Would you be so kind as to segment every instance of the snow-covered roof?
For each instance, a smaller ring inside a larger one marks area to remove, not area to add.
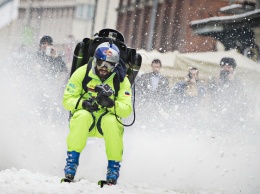
[[[241,14],[246,12],[255,10],[255,6],[251,5],[235,4],[234,4],[220,8],[220,11],[223,12],[228,13]]]
[[[240,8],[244,7],[240,4],[234,4],[220,8],[220,11],[226,11],[232,9]]]
[[[256,10],[241,14],[238,15],[226,16],[212,17],[204,19],[191,21],[191,26],[193,26],[207,23],[211,22],[215,22],[219,21],[221,22],[225,21],[229,22],[232,21],[234,22],[238,20],[242,20],[246,21],[251,18],[254,17],[259,17],[260,19],[260,9],[256,9]]]

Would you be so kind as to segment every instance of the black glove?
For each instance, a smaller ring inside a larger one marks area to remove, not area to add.
[[[82,107],[90,112],[98,111],[99,109],[97,103],[92,100],[94,99],[87,99],[89,100],[84,100],[82,103]]]
[[[97,102],[100,106],[108,108],[112,108],[114,105],[115,104],[113,100],[107,96],[102,95],[98,95],[100,96],[96,96],[98,97],[96,98]]]
[[[107,84],[100,84],[102,85],[98,85],[95,87],[95,91],[99,94],[97,94],[96,100],[99,105],[103,107],[109,108],[113,107],[115,103],[114,102],[111,98],[109,98],[113,93],[114,95],[114,92],[111,87]]]
[[[95,88],[95,92],[99,93],[98,94],[98,96],[106,96],[108,97],[112,95],[113,93],[114,95],[114,92],[111,87],[107,84],[100,84],[102,85],[97,85]]]

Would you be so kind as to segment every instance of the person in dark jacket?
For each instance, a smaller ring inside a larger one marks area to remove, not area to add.
[[[153,101],[161,100],[168,96],[169,90],[169,82],[168,78],[161,74],[160,71],[162,67],[162,62],[158,59],[154,59],[151,64],[152,70],[152,72],[146,73],[137,78],[136,83],[136,87],[138,92],[142,97],[142,99],[149,100],[155,100]]]
[[[235,59],[228,57],[223,57],[220,62],[220,71],[218,76],[214,78],[209,81],[208,88],[210,99],[210,103],[213,116],[216,119],[220,119],[226,123],[229,122],[229,123],[233,122],[238,124],[246,119],[248,102],[244,91],[244,87],[242,81],[235,76],[235,70],[237,66]]]
[[[68,72],[68,70],[65,63],[62,58],[58,53],[56,48],[53,45],[53,41],[52,37],[48,36],[43,36],[40,41],[39,48],[37,53],[38,63],[43,67],[46,72],[50,74],[54,74],[62,72]]]
[[[41,82],[41,87],[36,94],[40,96],[35,99],[41,99],[37,103],[39,104],[38,109],[41,116],[46,119],[50,119],[55,122],[60,123],[63,119],[65,113],[59,100],[63,94],[64,88],[68,78],[68,70],[66,64],[58,53],[57,49],[54,46],[52,37],[48,36],[43,36],[40,40],[39,46],[35,56],[34,66],[32,68],[35,75],[35,79]]]
[[[239,79],[235,77],[235,70],[237,66],[236,62],[233,58],[225,57],[221,59],[220,64],[220,68],[221,68],[218,76],[211,79],[209,83],[208,88],[209,91],[211,96],[217,104],[223,104],[223,100],[229,104],[235,94],[236,95],[243,88]],[[217,101],[221,100],[222,103],[217,102]],[[227,99],[230,98],[229,100]]]

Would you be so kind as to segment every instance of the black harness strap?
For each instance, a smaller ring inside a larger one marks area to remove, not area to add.
[[[87,85],[91,79],[88,75],[92,67],[92,60],[93,60],[93,59],[88,62],[85,76],[82,82],[82,87],[84,91],[83,95],[82,93],[76,104],[75,109],[77,109],[80,101],[85,94],[87,93],[88,89],[87,90]]]
[[[93,59],[90,59],[92,60],[88,60],[90,61],[88,62],[85,76],[82,82],[82,87],[86,93],[88,91],[87,86],[87,85],[91,80],[91,79],[88,75],[92,67],[92,63]]]
[[[94,129],[95,124],[95,120],[96,120],[93,114],[91,114],[93,119],[93,122],[90,128],[89,127],[89,132],[92,131],[93,127]]]
[[[118,78],[117,80],[117,75],[115,75],[113,79],[113,83],[115,91],[115,97],[119,96],[118,95],[118,91],[120,90],[120,82]]]
[[[87,92],[85,92],[82,94],[81,95],[76,104],[75,109],[77,109],[80,101],[85,94]]]
[[[102,117],[106,115],[108,112],[108,110],[106,110],[99,118],[97,123],[97,127],[98,131],[102,136],[103,134],[103,132],[101,126],[101,121]]]

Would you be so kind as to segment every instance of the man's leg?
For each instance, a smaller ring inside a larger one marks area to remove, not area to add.
[[[123,149],[123,135],[124,131],[123,127],[116,119],[115,115],[109,114],[108,114],[103,117],[102,118],[101,123],[101,127],[103,134],[104,140],[105,140],[107,159],[108,157],[107,177],[107,181],[111,184],[116,184],[117,182],[118,176],[119,178],[120,162],[122,161]]]
[[[65,177],[71,180],[73,180],[75,176],[77,168],[79,164],[79,157],[81,152],[84,148],[85,147],[89,131],[90,128],[93,122],[93,119],[92,114],[85,110],[80,110],[76,112],[75,112],[72,117],[70,121],[70,132],[67,138],[67,145],[68,149],[65,170],[64,168]]]

